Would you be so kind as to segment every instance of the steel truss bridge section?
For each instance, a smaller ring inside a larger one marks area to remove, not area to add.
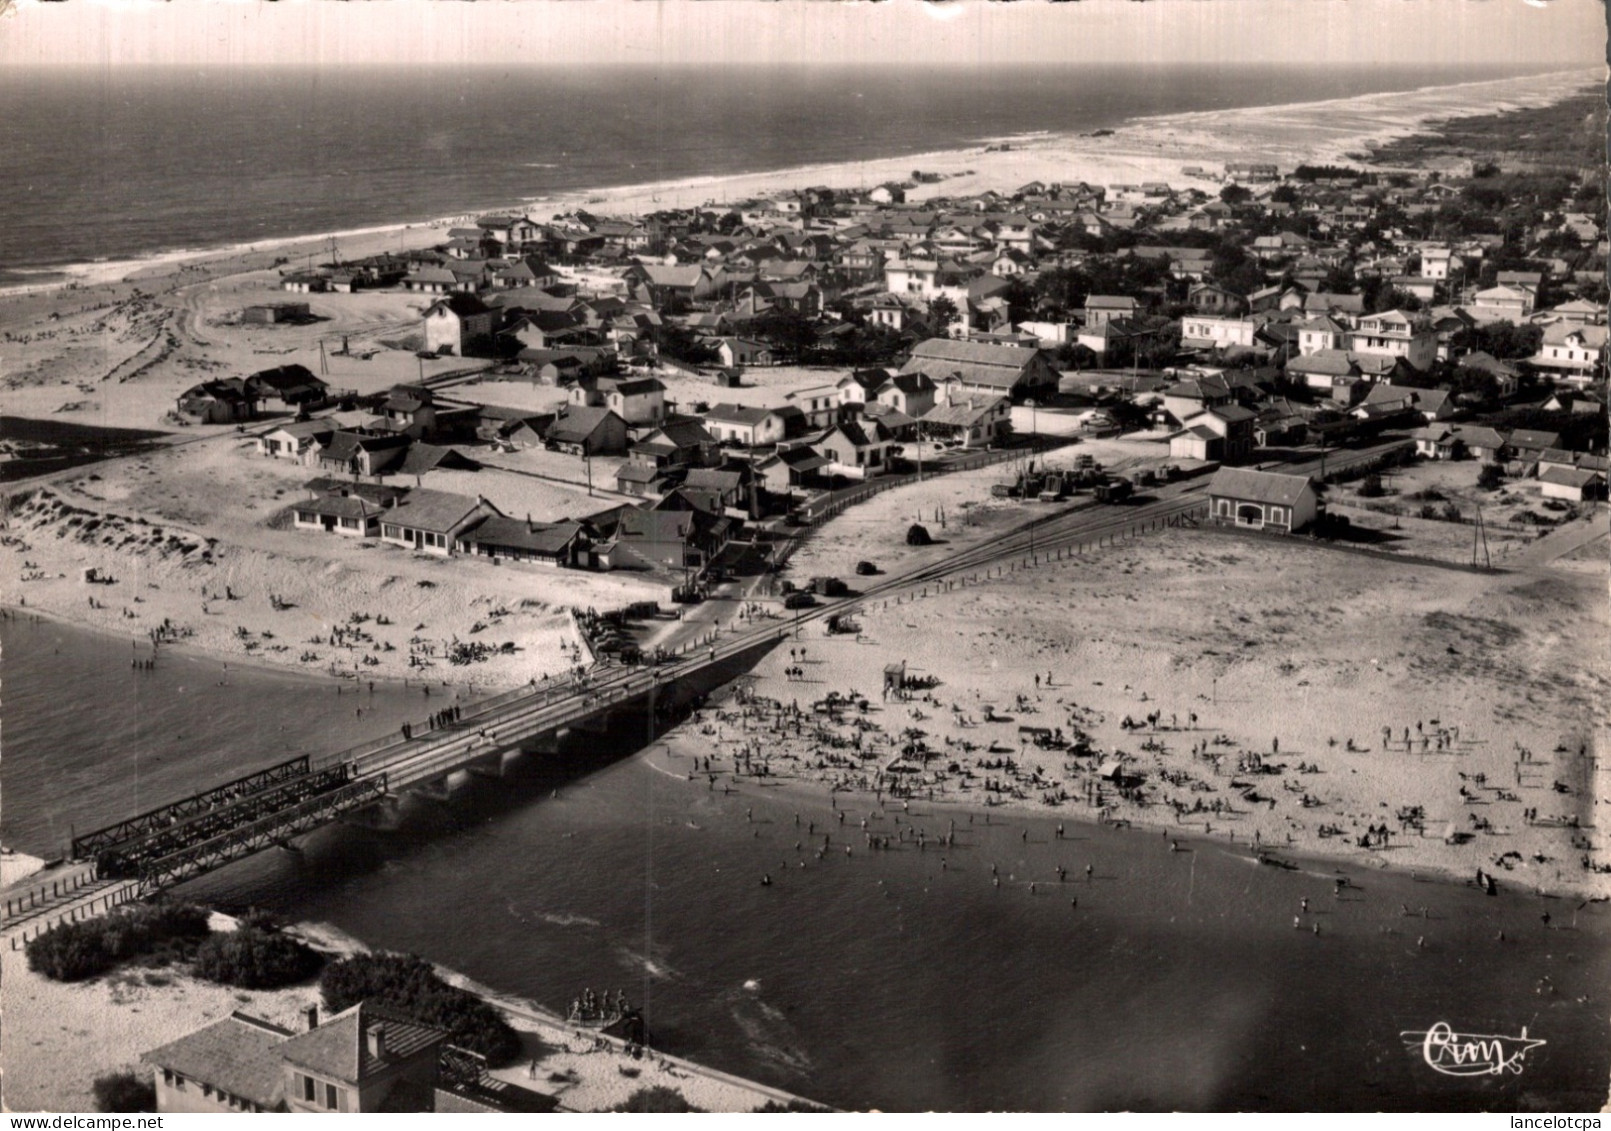
[[[334,790],[321,793],[249,823],[150,862],[140,871],[139,888],[142,897],[186,881],[277,844],[286,844],[293,838],[322,826],[347,813],[375,803],[387,795],[386,775],[381,774],[351,782]]]
[[[227,804],[309,772],[310,756],[302,755],[125,820],[73,838],[71,856],[75,859],[90,858],[104,850],[169,827],[175,823],[212,809],[221,804]]]

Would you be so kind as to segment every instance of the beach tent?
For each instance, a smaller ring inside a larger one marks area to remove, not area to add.
[[[1097,776],[1102,779],[1116,781],[1122,776],[1122,767],[1120,762],[1111,759],[1102,763],[1097,772]]]

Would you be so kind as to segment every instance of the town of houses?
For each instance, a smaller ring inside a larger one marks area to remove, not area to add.
[[[701,585],[760,553],[745,529],[791,521],[814,500],[931,462],[1027,442],[1025,406],[1074,413],[1082,435],[1141,434],[1156,442],[1159,460],[1213,468],[1264,462],[1268,453],[1402,434],[1422,460],[1465,459],[1573,503],[1603,497],[1606,354],[1603,200],[1591,176],[1395,174],[1250,163],[1182,173],[1221,188],[1030,183],[1011,193],[905,200],[927,177],[859,192],[814,188],[751,202],[612,219],[577,210],[545,220],[492,214],[450,229],[437,248],[283,273],[282,290],[335,302],[353,291],[393,289],[421,296],[420,355],[463,358],[475,381],[522,382],[553,393],[541,412],[477,402],[470,385],[434,378],[358,399],[298,365],[201,383],[179,397],[178,416],[253,429],[261,456],[304,464],[312,473],[291,520],[302,531],[376,540],[439,556],[472,555],[590,569],[666,570]],[[590,514],[505,514],[486,498],[429,486],[440,471],[475,471],[491,453],[551,452],[604,497]],[[290,301],[243,312],[259,322],[307,311]],[[1242,472],[1223,479],[1253,495],[1271,490]],[[1514,199],[1501,211],[1489,206],[1497,177]]]

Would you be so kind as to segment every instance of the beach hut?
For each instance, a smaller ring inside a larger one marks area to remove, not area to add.
[[[886,693],[902,694],[905,682],[906,668],[905,661],[887,664],[883,670],[883,687]]]

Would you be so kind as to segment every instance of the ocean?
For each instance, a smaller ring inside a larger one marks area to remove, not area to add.
[[[1469,885],[1328,862],[1289,871],[1257,865],[1240,845],[1186,840],[1178,853],[1158,833],[1069,824],[1059,839],[1054,815],[877,806],[871,799],[744,783],[730,796],[666,767],[654,748],[634,754],[630,719],[620,735],[517,762],[504,780],[473,779],[452,801],[405,801],[403,825],[389,833],[339,824],[179,889],[232,910],[263,906],[289,919],[327,923],[376,947],[416,952],[496,990],[560,1010],[585,987],[626,990],[664,1049],[840,1107],[904,1110],[1588,1110],[1600,1106],[1611,1065],[1611,919],[1606,906],[1506,890],[1490,899]],[[129,642],[51,623],[0,620],[5,711],[4,834],[8,846],[46,852],[63,836],[304,750],[326,750],[388,730],[432,707],[415,687],[363,690],[166,651],[154,673],[131,670]],[[1460,1077],[1434,1072],[1412,1037],[1443,1021],[1459,1032],[1542,1039],[1516,1072]],[[887,835],[912,824],[936,836],[957,823],[953,849],[866,851],[859,822]],[[1290,926],[1305,898],[1321,935]]]
[[[1526,72],[1503,68],[1201,66],[1156,67],[910,68],[705,68],[693,67],[11,68],[0,74],[0,199],[7,201],[0,231],[0,268],[6,282],[41,268],[432,219],[568,191],[933,152],[1036,131],[1063,133],[1115,127],[1135,117],[1318,100],[1498,78]]]

